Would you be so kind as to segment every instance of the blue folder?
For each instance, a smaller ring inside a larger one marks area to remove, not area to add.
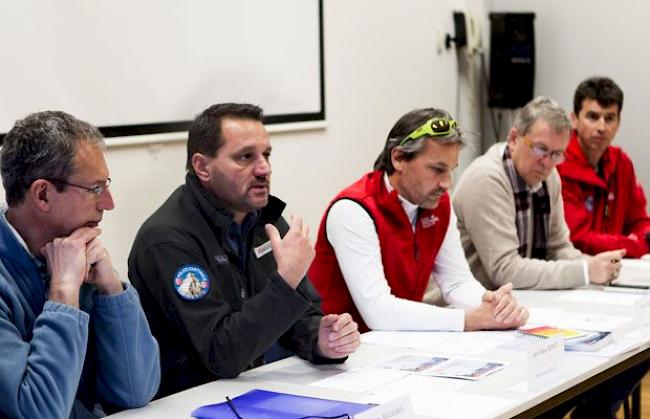
[[[230,400],[240,416],[246,419],[294,419],[313,415],[330,417],[347,414],[351,416],[373,407],[373,405],[332,400],[254,389]],[[199,419],[209,419],[213,418],[226,419],[238,419],[226,400],[225,402],[202,406],[191,412],[192,417]]]

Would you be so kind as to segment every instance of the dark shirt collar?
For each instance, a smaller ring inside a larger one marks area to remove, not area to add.
[[[230,225],[228,234],[229,238],[246,237],[256,224],[259,217],[259,211],[255,211],[247,214],[241,224],[239,224],[233,221]]]
[[[241,224],[239,224],[233,221],[230,225],[227,236],[227,240],[230,247],[237,255],[241,263],[242,268],[246,268],[248,257],[248,243],[249,234],[253,229],[256,224],[259,217],[259,211],[247,214]]]

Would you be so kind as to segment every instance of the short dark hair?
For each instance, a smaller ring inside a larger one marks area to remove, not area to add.
[[[433,108],[425,108],[411,111],[403,115],[395,124],[389,132],[384,148],[377,158],[374,164],[374,170],[383,170],[390,176],[395,170],[392,162],[391,153],[394,148],[401,149],[407,161],[416,157],[422,149],[426,140],[430,139],[442,143],[463,145],[464,143],[460,129],[456,128],[452,134],[439,137],[425,136],[409,141],[402,145],[400,145],[403,139],[430,119],[435,118],[441,118],[452,119],[451,115],[445,110]]]
[[[612,79],[605,77],[591,77],[580,83],[575,92],[573,106],[576,117],[582,108],[582,104],[585,99],[589,99],[596,100],[601,107],[608,107],[615,104],[618,105],[618,115],[622,111],[624,95],[622,90]]]
[[[225,118],[256,120],[263,123],[263,109],[256,105],[241,103],[223,103],[213,105],[206,109],[198,115],[192,123],[189,129],[187,145],[187,154],[186,169],[191,173],[195,173],[191,162],[192,156],[196,153],[201,153],[208,156],[215,156],[219,148],[223,145],[223,141],[221,129],[221,122]]]
[[[33,182],[39,179],[67,179],[74,171],[74,157],[79,143],[83,141],[104,147],[104,138],[97,128],[64,112],[58,111],[44,111],[30,114],[22,120],[18,120],[10,131],[6,134],[0,154],[0,168],[7,204],[10,206],[21,203],[24,199],[27,191]],[[56,183],[57,190],[61,191],[65,189],[66,185],[62,183]]]

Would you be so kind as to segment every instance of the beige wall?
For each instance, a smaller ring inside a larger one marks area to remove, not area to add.
[[[629,153],[634,163],[638,178],[643,185],[650,185],[650,165],[645,164],[649,154],[647,126],[648,115],[647,100],[650,89],[650,80],[647,76],[647,70],[650,66],[650,38],[647,33],[650,16],[650,3],[643,0],[624,0],[616,2],[595,0],[487,0],[485,6],[488,12],[535,12],[536,64],[535,94],[548,96],[558,101],[570,113],[573,107],[573,96],[575,89],[580,82],[590,76],[603,75],[613,78],[623,89],[625,96],[620,129],[614,142]],[[511,121],[513,113],[506,113],[506,118]],[[505,135],[507,123],[504,123],[503,135]]]

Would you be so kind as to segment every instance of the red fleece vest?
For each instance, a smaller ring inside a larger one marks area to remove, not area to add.
[[[342,275],[334,250],[327,239],[326,228],[326,220],[329,209],[337,200],[350,199],[361,205],[373,219],[379,239],[384,273],[393,294],[400,298],[416,301],[422,300],[435,260],[446,233],[450,217],[450,202],[447,192],[442,196],[438,206],[433,210],[419,210],[415,232],[413,232],[410,221],[400,202],[396,191],[388,192],[384,183],[384,172],[376,171],[367,174],[343,191],[332,200],[321,222],[316,245],[316,256],[309,270],[309,277],[322,297],[322,306],[325,313],[350,313],[362,332],[369,330],[355,306]]]

